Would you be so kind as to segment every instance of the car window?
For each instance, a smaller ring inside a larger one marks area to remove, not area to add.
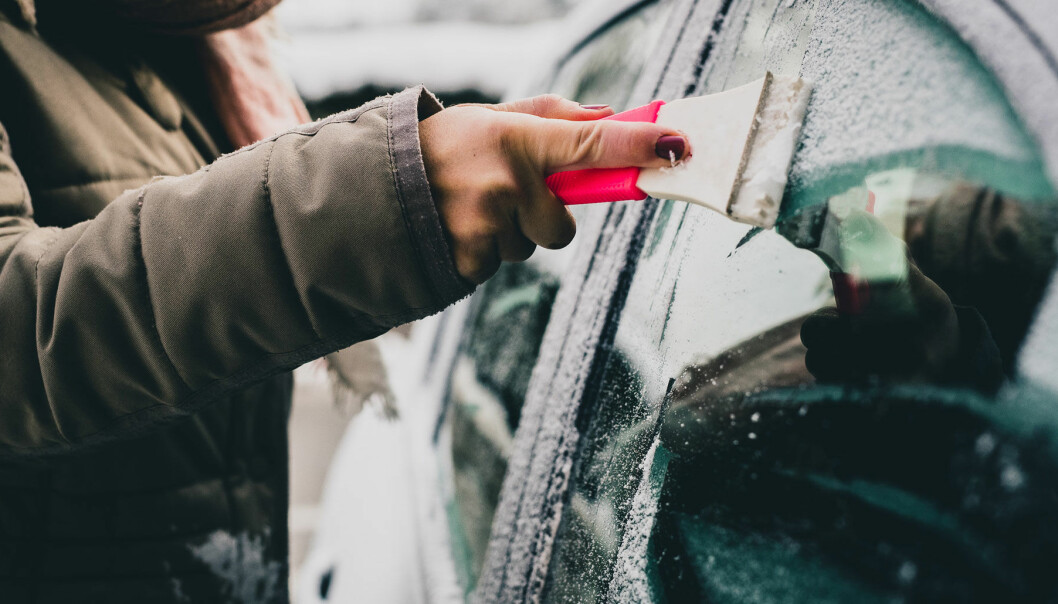
[[[465,334],[453,366],[440,436],[451,454],[446,481],[450,534],[458,575],[468,595],[474,588],[484,559],[492,522],[530,378],[562,275],[582,240],[579,236],[569,248],[560,252],[540,250],[526,263],[504,265],[476,294]],[[645,3],[591,38],[569,57],[555,82],[554,91],[581,102],[605,103],[618,107],[626,101],[626,91],[635,79],[634,75],[615,85],[597,77],[601,70],[612,70],[626,75],[639,73],[664,19],[667,2]],[[579,221],[587,210],[577,206],[571,210]],[[629,51],[629,40],[638,40],[635,52]],[[579,81],[585,85],[569,87]]]
[[[645,2],[633,8],[633,12],[610,25],[578,47],[560,66],[551,87],[551,92],[584,103],[604,103],[619,109],[624,108],[646,62],[657,43],[673,5],[671,1]]]
[[[491,524],[527,387],[559,283],[557,274],[532,263],[505,265],[477,294],[467,332],[452,370],[445,411],[445,437],[450,439],[451,467],[449,523],[457,569],[468,593],[474,587],[488,540]]]
[[[1052,522],[1055,460],[1000,394],[1014,378],[1017,353],[1054,266],[1055,195],[1035,145],[990,75],[957,36],[917,4],[900,0],[756,0],[726,4],[708,61],[688,93],[720,91],[756,79],[766,70],[803,74],[816,82],[778,227],[762,233],[695,206],[661,200],[650,218],[597,396],[584,402],[584,431],[545,586],[545,601],[868,601],[960,599],[1038,595],[1050,572],[1037,556],[1054,544],[1028,527]],[[1044,412],[1033,418],[1058,424]]]

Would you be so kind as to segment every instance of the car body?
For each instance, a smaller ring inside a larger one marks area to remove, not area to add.
[[[1058,558],[1058,376],[1058,286],[1052,283],[1058,178],[1058,18],[1039,2],[1004,0],[657,0],[615,5],[544,74],[513,93],[555,92],[585,103],[608,103],[616,108],[724,90],[772,72],[800,74],[816,83],[779,219],[794,229],[758,232],[699,207],[657,199],[576,208],[580,233],[570,248],[504,267],[469,300],[417,326],[412,338],[383,345],[401,403],[400,428],[370,417],[357,420],[334,467],[317,546],[305,567],[298,601],[669,602],[701,601],[1050,600],[1058,596],[1051,569]],[[823,229],[837,237],[834,246],[794,235]],[[807,319],[842,336],[819,337]],[[870,266],[889,266],[879,279]],[[819,312],[837,302],[841,313]]]

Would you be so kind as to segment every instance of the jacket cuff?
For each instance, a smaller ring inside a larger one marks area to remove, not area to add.
[[[405,90],[393,96],[390,101],[388,138],[391,157],[395,170],[396,189],[402,208],[404,219],[417,255],[421,261],[430,281],[431,288],[442,304],[447,305],[468,295],[474,288],[473,284],[461,277],[457,272],[447,238],[443,230],[426,174],[421,151],[418,125],[420,121],[442,110],[442,104],[420,84]]]

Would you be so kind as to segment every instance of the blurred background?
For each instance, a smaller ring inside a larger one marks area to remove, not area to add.
[[[466,102],[493,102],[546,61],[563,29],[562,19],[570,12],[577,0],[522,0],[502,2],[484,0],[285,0],[276,10],[284,34],[276,50],[315,118],[355,106],[386,93],[396,91],[423,82],[447,104]]]

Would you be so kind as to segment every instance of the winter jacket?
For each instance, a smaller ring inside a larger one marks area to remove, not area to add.
[[[189,42],[103,24],[41,20],[37,29],[22,21],[13,1],[0,2],[0,602],[282,602],[287,600],[287,420],[293,366],[439,310],[470,292],[454,267],[427,182],[418,143],[418,122],[441,108],[428,92],[416,87],[222,156],[228,145],[213,114]]]

